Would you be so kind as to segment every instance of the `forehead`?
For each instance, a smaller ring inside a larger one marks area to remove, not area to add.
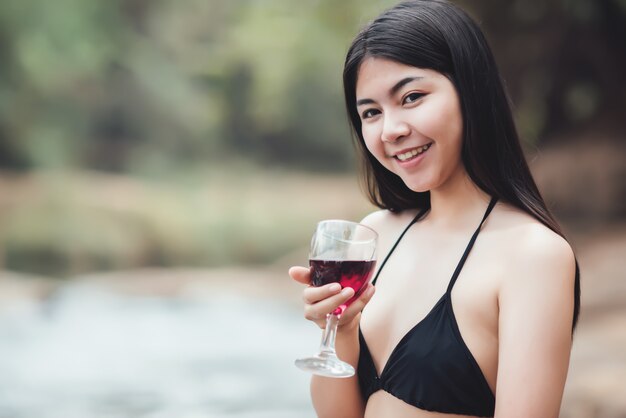
[[[406,77],[422,77],[430,79],[441,77],[441,74],[433,70],[410,66],[394,61],[383,58],[371,57],[367,57],[361,64],[358,71],[356,89],[357,97],[363,96],[371,91],[373,93],[379,90],[387,90],[400,80]]]

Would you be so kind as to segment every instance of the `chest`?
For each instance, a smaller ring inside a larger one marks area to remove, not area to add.
[[[498,274],[481,244],[477,242],[468,254],[465,263],[460,263],[467,246],[469,238],[461,234],[455,237],[420,239],[407,234],[383,266],[379,266],[380,271],[376,284],[376,294],[364,310],[361,320],[361,329],[368,339],[369,347],[376,367],[380,372],[389,356],[402,338],[418,324],[425,320],[447,291],[456,269],[460,269],[448,300],[455,318],[459,318],[460,325],[470,334],[493,333],[497,328],[497,302],[495,298],[495,288]]]

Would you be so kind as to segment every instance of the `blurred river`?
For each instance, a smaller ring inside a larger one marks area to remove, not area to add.
[[[296,369],[292,362],[298,356],[313,353],[319,344],[320,331],[303,320],[300,309],[279,299],[255,298],[236,292],[218,292],[189,296],[155,297],[124,295],[95,284],[77,281],[67,283],[45,300],[14,303],[0,307],[0,418],[174,417],[179,418],[273,418],[314,417],[308,394],[308,376]]]
[[[269,269],[182,270],[158,269],[95,275],[52,285],[46,280],[28,279],[0,271],[0,418],[309,418],[315,417],[308,395],[309,376],[295,368],[293,362],[296,357],[313,353],[319,344],[320,330],[303,319],[299,301],[301,288],[285,275],[286,267],[278,265]],[[581,320],[575,334],[569,373],[561,413],[561,418],[626,418],[626,279],[626,223],[578,239],[583,292]]]

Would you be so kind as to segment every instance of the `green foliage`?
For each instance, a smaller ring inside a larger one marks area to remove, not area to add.
[[[338,6],[328,0],[322,2],[189,0],[184,2],[63,0],[56,2],[4,2],[0,7],[0,59],[0,104],[0,143],[6,161],[0,161],[5,167],[18,166],[17,161],[26,161],[33,167],[55,168],[80,167],[120,172],[155,172],[224,160],[224,155],[235,154],[263,161],[291,165],[344,170],[351,162],[350,140],[343,109],[340,85],[342,58],[350,37],[357,28],[359,11],[383,8],[380,2],[374,7],[351,1]]]
[[[1,2],[0,14],[0,167],[79,167],[119,172],[152,173],[224,160],[234,154],[263,162],[307,168],[344,170],[352,165],[352,155],[341,90],[341,71],[346,48],[358,28],[396,0],[294,2],[290,0],[188,0],[181,2],[131,0],[61,0],[53,2],[24,1]],[[623,0],[544,0],[504,2],[462,2],[481,21],[493,44],[518,110],[517,117],[525,137],[532,142],[571,126],[588,125],[607,118],[602,114],[625,105],[621,76],[626,67],[622,46],[626,16]]]
[[[351,141],[343,104],[341,73],[346,50],[357,29],[397,0],[227,0],[60,0],[52,1],[0,1],[0,170],[22,171],[20,178],[0,178],[0,260],[7,268],[66,276],[88,270],[174,264],[210,265],[267,262],[307,241],[311,224],[323,216],[358,218],[361,213],[337,204],[348,200],[359,201],[358,192],[346,199],[345,190],[356,190],[356,184],[345,184],[338,194],[335,181],[308,184],[312,179],[287,172],[292,181],[285,184],[282,172],[258,172],[259,166],[339,172],[353,169]],[[511,94],[522,137],[530,143],[568,137],[570,131],[613,129],[612,137],[622,138],[626,90],[622,80],[626,67],[623,41],[626,37],[626,0],[528,0],[476,2],[460,1],[483,24]],[[253,165],[235,163],[244,159]]]
[[[277,170],[270,171],[243,164],[236,164],[228,170],[204,170],[180,179],[155,182],[92,172],[37,172],[25,177],[13,178],[0,177],[0,185],[5,192],[0,198],[0,261],[6,269],[63,277],[99,270],[139,268],[145,266],[186,266],[213,267],[226,265],[270,263],[306,245],[316,222],[321,218],[340,217],[358,220],[371,209],[360,194],[356,182],[352,177],[336,176],[313,176]]]

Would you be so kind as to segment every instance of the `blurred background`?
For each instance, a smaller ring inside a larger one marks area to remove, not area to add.
[[[341,71],[348,44],[360,27],[396,1],[354,0],[181,0],[58,0],[54,2],[29,0],[0,2],[0,417],[314,417],[308,396],[308,377],[293,368],[293,358],[315,351],[320,331],[301,317],[300,289],[286,274],[287,266],[306,263],[307,247],[315,222],[324,218],[359,219],[373,209],[360,192],[341,88]],[[563,406],[562,417],[626,417],[626,142],[626,83],[626,0],[517,0],[513,1],[457,1],[480,22],[489,39],[514,105],[515,115],[532,170],[548,202],[567,231],[581,263],[583,304]]]

